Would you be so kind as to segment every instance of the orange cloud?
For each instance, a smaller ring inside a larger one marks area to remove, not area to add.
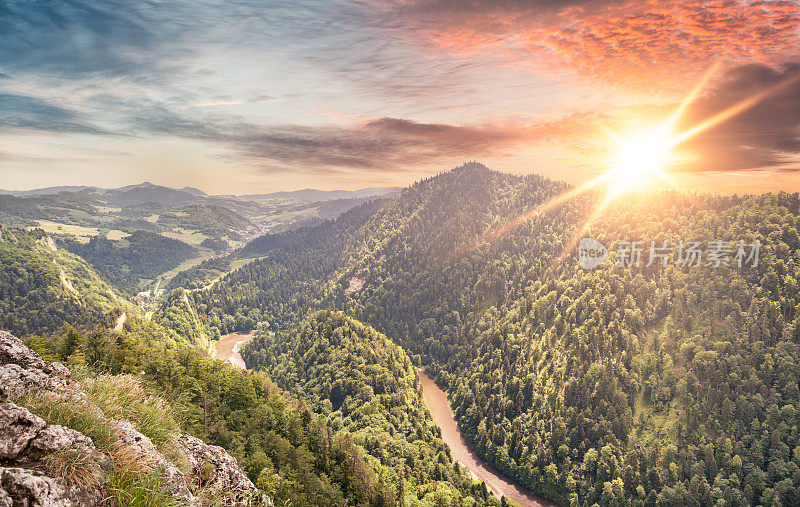
[[[775,64],[798,58],[800,54],[800,3],[792,1],[732,0],[701,1],[697,0],[661,1],[547,1],[455,2],[451,0],[382,1],[381,6],[406,20],[412,36],[450,54],[466,57],[488,53],[516,65],[530,65],[546,71],[561,72],[566,69],[614,84],[661,87],[682,84],[692,75],[705,69],[714,60],[723,60],[734,65],[745,63]]]

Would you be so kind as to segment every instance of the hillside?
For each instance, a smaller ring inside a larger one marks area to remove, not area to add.
[[[199,439],[181,432],[172,409],[164,399],[147,392],[141,380],[133,375],[106,375],[74,377],[62,364],[46,361],[15,337],[0,331],[0,376],[4,380],[0,389],[0,447],[3,461],[0,467],[0,498],[5,505],[79,505],[86,506],[115,505],[164,506],[217,504],[239,506],[256,504],[272,505],[272,500],[258,491],[233,458],[221,448],[209,446]]]
[[[228,274],[208,289],[192,293],[194,305],[202,310],[203,317],[211,328],[225,334],[238,330],[251,330],[260,322],[287,323],[287,328],[294,324],[310,310],[318,306],[324,287],[343,261],[343,257],[363,226],[386,203],[380,199],[357,207],[339,217],[316,226],[282,234],[266,234],[257,238],[236,253],[237,256],[259,258]],[[206,281],[209,273],[202,264],[194,274]],[[183,283],[197,286],[187,272]]]
[[[69,330],[61,334],[28,340],[47,360],[57,360],[69,365],[72,376],[58,363],[48,367],[37,366],[42,360],[20,362],[19,355],[31,356],[15,337],[0,332],[0,402],[10,396],[14,404],[26,408],[51,424],[58,424],[85,433],[113,462],[107,477],[108,464],[80,461],[71,466],[92,468],[101,480],[97,488],[111,487],[118,505],[153,506],[194,504],[186,501],[170,501],[170,496],[196,496],[206,505],[263,505],[323,505],[395,505],[393,489],[381,477],[379,463],[364,452],[346,431],[333,432],[323,420],[308,412],[303,403],[286,397],[264,374],[238,370],[195,349],[170,350],[158,342],[146,343],[134,332],[113,333],[98,331],[87,333]],[[84,484],[83,469],[64,468],[59,478]],[[22,465],[38,469],[47,464],[38,453],[20,458]],[[215,445],[205,457],[181,456],[204,449],[205,443]],[[227,482],[219,467],[235,472],[236,480]],[[56,465],[48,469],[51,477],[60,470]],[[163,476],[159,476],[159,465],[167,466]],[[77,502],[77,494],[69,493],[68,497]],[[268,502],[258,500],[266,493]],[[142,465],[153,463],[152,470]],[[136,435],[141,432],[147,440]]]
[[[114,189],[103,189],[92,187],[64,187],[0,194],[0,225],[28,230],[42,229],[62,246],[83,257],[109,282],[130,295],[155,287],[159,279],[168,281],[178,273],[215,257],[225,256],[262,233],[278,233],[316,225],[381,196],[394,194],[396,189],[366,189],[358,191],[339,191],[292,194],[271,194],[248,196],[212,196],[191,187],[175,189],[147,183]]]
[[[335,430],[343,430],[352,435],[356,443],[381,462],[388,470],[384,476],[406,505],[415,505],[420,499],[427,504],[472,505],[485,502],[486,496],[462,468],[455,467],[423,400],[418,375],[408,356],[396,345],[375,330],[337,312],[321,311],[305,319],[299,328],[288,333],[259,333],[253,341],[250,348],[259,352],[250,355],[250,367],[269,372],[278,385],[304,399],[313,411],[324,417]]]
[[[108,280],[117,286],[135,294],[141,289],[140,284],[142,280],[154,279],[163,273],[175,268],[185,261],[199,254],[197,249],[181,241],[173,239],[145,230],[137,230],[122,239],[113,241],[101,236],[95,236],[85,244],[71,240],[60,242],[64,247],[87,261]]]
[[[399,342],[447,388],[463,433],[481,455],[537,493],[564,503],[692,504],[735,503],[792,504],[796,500],[800,459],[797,423],[800,347],[797,340],[798,196],[783,194],[743,198],[665,194],[632,198],[611,206],[591,228],[591,235],[609,247],[614,261],[619,241],[726,241],[764,244],[758,267],[676,266],[674,260],[667,266],[617,267],[610,262],[591,272],[578,268],[572,255],[560,263],[553,263],[594,205],[591,195],[537,216],[495,237],[497,228],[567,188],[536,176],[511,177],[471,164],[414,185],[338,244],[346,248],[326,253],[337,266],[326,270],[332,274],[314,284],[316,307],[336,306]],[[223,320],[226,309],[282,291],[279,301],[291,301],[299,295],[286,290],[299,278],[275,278],[271,273],[284,271],[282,263],[267,260],[249,265],[247,296],[236,295],[221,282],[197,301],[208,306],[211,325]],[[289,328],[303,316],[306,306],[262,316],[274,328]],[[253,362],[259,352],[254,344],[243,349],[244,360]],[[250,321],[233,319],[236,330],[246,330]]]
[[[113,310],[131,306],[82,259],[58,247],[52,239],[41,231],[28,232],[23,230],[2,228],[0,232],[0,328],[21,334],[54,332],[64,324],[73,322],[88,326],[107,325]]]

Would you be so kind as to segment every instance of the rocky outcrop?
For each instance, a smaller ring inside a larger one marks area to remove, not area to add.
[[[27,409],[10,402],[0,403],[0,507],[33,506],[71,507],[101,505],[108,496],[109,472],[112,466],[112,458],[100,451],[89,437],[73,429],[47,422]],[[200,505],[199,495],[227,505],[246,506],[258,503],[272,505],[267,497],[256,498],[257,490],[238,465],[237,461],[222,448],[205,444],[200,439],[184,434],[177,434],[172,445],[185,456],[189,469],[187,474],[164,456],[151,441],[129,422],[108,419],[107,423],[116,433],[120,445],[136,455],[138,462],[161,472],[164,484],[176,499],[186,505]],[[89,401],[79,384],[71,379],[68,369],[59,363],[46,361],[11,334],[0,331],[0,400],[16,399],[32,391],[44,393],[59,402],[79,401],[102,417],[101,409]]]
[[[35,507],[90,507],[103,505],[103,498],[101,488],[82,488],[69,481],[63,479],[50,477],[38,471],[21,468],[10,468],[0,467],[0,507],[30,506]]]
[[[16,459],[22,451],[26,449],[30,443],[46,425],[44,420],[25,409],[18,407],[11,403],[0,404],[0,459],[7,460]]]
[[[84,397],[83,393],[69,387],[69,372],[67,368],[59,363],[46,361],[38,354],[29,349],[21,340],[7,332],[0,330],[0,398],[5,399],[13,395],[20,395],[30,390],[35,389],[57,392],[69,396]]]
[[[185,501],[187,505],[199,505],[198,501],[189,489],[186,475],[164,457],[156,448],[150,439],[135,429],[131,423],[126,421],[115,421],[114,427],[123,442],[143,460],[152,467],[160,467],[164,481],[172,495]]]
[[[175,445],[186,457],[191,467],[191,476],[196,482],[195,487],[217,492],[217,496],[224,496],[229,504],[236,505],[245,505],[255,488],[250,480],[239,467],[236,459],[228,454],[223,448],[206,444],[198,438],[181,433],[175,440]]]
[[[106,481],[101,472],[103,466],[107,464],[107,459],[97,451],[91,439],[74,430],[57,425],[47,425],[45,421],[24,408],[4,402],[0,407],[0,507],[21,505],[42,506],[91,506],[100,505],[104,497],[103,492]],[[53,465],[49,468],[59,467],[58,455],[68,453],[91,457],[85,461],[83,470],[92,475],[91,481],[84,477],[84,483],[65,477],[51,477],[39,469],[46,460]]]

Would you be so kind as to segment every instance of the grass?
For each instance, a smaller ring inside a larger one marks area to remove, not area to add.
[[[177,499],[163,486],[163,470],[150,468],[142,463],[141,456],[130,447],[123,445],[118,445],[111,453],[114,465],[109,474],[110,484],[109,488],[110,498],[116,506],[137,507],[176,507],[184,503]]]
[[[122,442],[111,424],[112,419],[128,419],[139,431],[152,440],[154,444],[168,459],[185,471],[189,468],[185,456],[169,445],[178,429],[170,407],[164,400],[148,393],[139,379],[131,375],[103,375],[93,378],[85,378],[82,383],[87,396],[83,399],[69,396],[59,396],[51,393],[32,391],[11,401],[26,408],[46,420],[48,424],[58,424],[78,431],[91,438],[97,448],[111,458],[108,490],[110,505],[139,507],[178,506],[184,503],[175,499],[164,485],[161,469],[152,469],[133,447]],[[70,449],[47,455],[43,461],[43,467],[52,475],[68,478],[78,484],[86,485],[99,484],[102,476],[97,461],[89,454]]]
[[[87,242],[90,237],[97,235],[98,229],[94,227],[87,227],[76,225],[59,223],[46,220],[38,220],[39,227],[49,234],[64,234],[76,237],[80,242]]]
[[[108,240],[115,241],[119,241],[131,235],[127,233],[120,230],[113,229],[108,232],[106,236]]]
[[[162,287],[172,278],[180,272],[197,266],[205,260],[206,260],[214,256],[213,252],[201,250],[200,255],[191,259],[186,260],[178,266],[160,275],[164,280]]]
[[[42,392],[30,391],[20,398],[11,400],[16,404],[27,408],[47,421],[48,424],[58,424],[75,430],[91,438],[97,447],[103,450],[109,449],[117,439],[115,431],[107,423],[101,411],[94,405],[88,401],[65,396],[59,396]]]
[[[170,238],[179,240],[194,246],[199,246],[204,240],[208,238],[205,234],[195,231],[188,230],[180,228],[176,228],[171,231],[163,232],[162,235]]]
[[[42,456],[42,462],[45,473],[50,476],[69,480],[81,488],[88,488],[99,487],[102,483],[102,470],[97,460],[96,454],[82,449],[65,449]]]
[[[155,446],[161,449],[169,442],[178,429],[178,425],[172,415],[171,408],[163,399],[147,393],[139,379],[131,375],[101,375],[96,377],[88,378],[83,382],[83,388],[90,400],[94,403],[110,418],[128,420],[142,433],[153,441]]]

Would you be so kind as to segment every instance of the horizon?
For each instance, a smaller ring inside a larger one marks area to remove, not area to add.
[[[80,188],[102,190],[116,190],[127,187],[137,187],[149,185],[166,188],[174,190],[180,190],[193,189],[198,190],[210,196],[219,196],[232,195],[236,196],[257,195],[277,193],[290,193],[306,191],[335,192],[339,191],[344,192],[354,192],[366,190],[379,190],[391,188],[405,188],[415,182],[405,186],[362,187],[346,188],[335,188],[327,189],[310,187],[287,189],[279,188],[263,192],[244,194],[216,194],[193,185],[187,185],[180,187],[159,184],[148,181],[141,181],[137,183],[126,184],[116,187],[104,187],[88,184],[60,185],[44,186],[33,186],[25,188],[10,188],[6,187],[0,188],[0,192],[28,192],[40,190],[48,190],[58,188]]]
[[[245,1],[231,7],[219,2],[109,5],[78,1],[7,4],[0,12],[8,27],[0,37],[0,132],[0,167],[8,188],[79,185],[115,188],[143,180],[174,188],[192,186],[222,194],[266,193],[289,188],[345,189],[407,185],[468,160],[482,159],[489,166],[511,174],[536,173],[580,186],[615,167],[621,143],[642,143],[636,137],[661,125],[676,111],[666,161],[671,183],[682,189],[728,193],[800,190],[800,3],[795,0],[716,2],[677,0],[662,3],[600,0],[480,2],[464,4],[444,0],[304,1],[288,5]],[[638,162],[648,165],[648,150],[640,150]]]
[[[536,172],[510,172],[497,169],[479,161],[468,161],[446,169],[422,176],[404,185],[368,186],[355,186],[351,188],[333,187],[328,188],[316,187],[290,188],[276,187],[259,192],[239,193],[215,193],[195,185],[174,186],[148,181],[141,181],[137,183],[129,183],[114,187],[102,187],[90,184],[58,185],[23,188],[0,188],[1,195],[14,195],[11,193],[41,191],[59,188],[79,188],[106,191],[112,191],[130,187],[154,186],[179,191],[198,190],[209,197],[241,197],[310,191],[329,193],[342,192],[356,192],[372,190],[406,189],[427,179],[451,172],[468,165],[479,165],[488,171],[495,172],[513,177],[538,176],[545,178],[549,181],[568,184],[575,193],[565,194],[571,197],[595,190],[595,186],[590,183],[582,186],[554,176],[550,176]],[[742,197],[784,193],[800,193],[800,188],[796,190],[789,190],[782,188],[769,189],[761,191],[719,191],[712,188],[677,188],[664,187],[656,188],[637,189],[645,194],[652,195],[675,192],[686,195],[691,194],[703,196],[721,196],[726,195]],[[60,190],[68,192],[81,190]],[[560,202],[555,197],[552,202]],[[45,194],[32,194],[32,196]]]

